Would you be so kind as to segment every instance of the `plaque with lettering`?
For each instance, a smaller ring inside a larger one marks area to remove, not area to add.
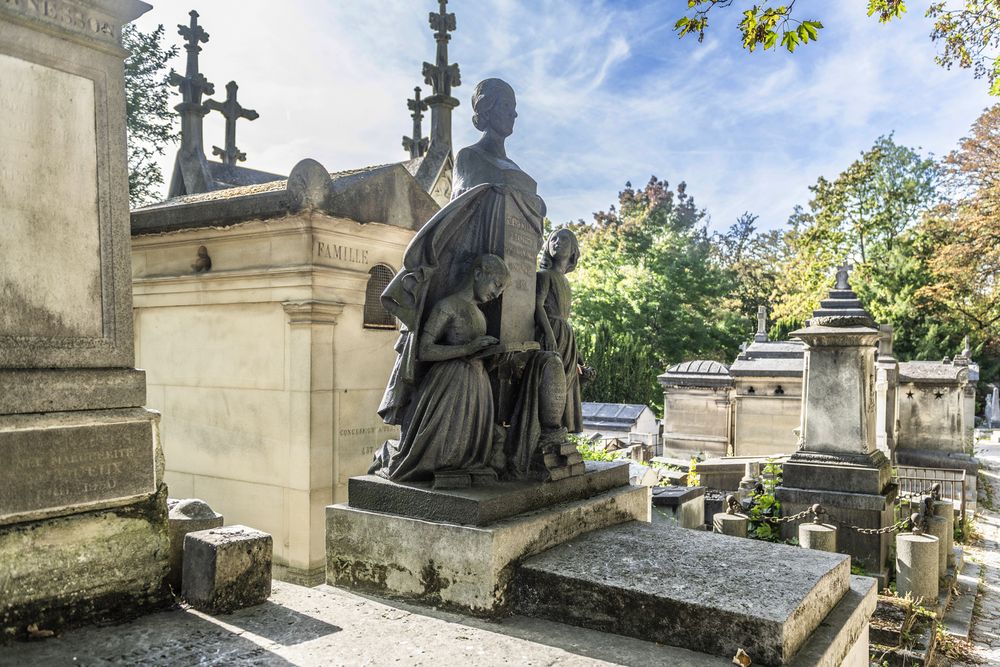
[[[516,343],[535,340],[535,288],[538,255],[543,242],[541,232],[521,212],[510,193],[505,198],[504,224],[501,253],[510,273],[510,280],[499,300],[500,320],[498,338],[504,343]]]
[[[0,524],[18,520],[20,514],[57,513],[63,509],[74,509],[154,493],[155,483],[152,425],[148,420],[105,424],[86,424],[56,428],[0,429],[0,454],[4,463],[0,467]]]

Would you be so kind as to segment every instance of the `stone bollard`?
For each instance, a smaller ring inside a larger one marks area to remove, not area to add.
[[[182,597],[197,609],[211,614],[228,613],[241,608],[262,604],[271,593],[272,557],[273,544],[271,535],[239,524],[222,528],[193,532],[185,536]]]
[[[953,503],[949,500],[934,500],[932,508],[933,514],[944,519],[947,523],[946,538],[947,567],[955,567],[954,541],[954,531],[955,513]]]
[[[732,536],[743,537],[747,537],[748,525],[748,519],[745,515],[739,514],[731,514],[726,512],[718,513],[713,516],[713,532]]]
[[[830,552],[836,552],[837,536],[837,528],[831,524],[815,523],[806,523],[804,522],[798,525],[798,538],[801,547],[811,549]]]
[[[727,511],[713,514],[713,532],[732,536],[743,537],[747,537],[748,523],[748,518],[744,515],[738,512],[740,507],[736,499],[736,495],[730,494],[726,496]]]
[[[224,521],[223,516],[215,512],[203,501],[199,499],[187,499],[177,500],[169,499],[168,504],[169,569],[168,582],[175,594],[180,594],[182,586],[183,558],[183,547],[185,535],[192,532],[221,527]]]
[[[896,582],[897,594],[902,597],[910,594],[913,598],[926,600],[931,606],[936,605],[939,584],[938,561],[938,538],[922,533],[919,527],[919,517],[914,515],[915,529],[910,533],[900,533],[896,540]]]
[[[941,578],[945,577],[947,570],[947,522],[944,518],[930,514],[925,514],[926,534],[934,536],[938,539],[938,576]]]

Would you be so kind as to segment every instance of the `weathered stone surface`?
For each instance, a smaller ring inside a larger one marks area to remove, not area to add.
[[[180,593],[182,587],[184,538],[188,533],[222,527],[224,519],[222,515],[215,512],[203,501],[199,499],[182,499],[168,503],[169,508],[168,517],[168,528],[170,547],[170,574],[169,583],[176,594]]]
[[[799,543],[802,548],[811,549],[829,552],[836,552],[837,534],[837,527],[831,524],[811,523],[799,523],[798,534]]]
[[[157,446],[155,425],[158,415],[139,408],[122,410],[90,411],[5,416],[0,421],[0,447],[6,463],[0,467],[0,524],[47,515],[72,512],[76,508],[91,508],[155,493],[157,482],[154,455]]]
[[[896,539],[896,581],[897,593],[901,596],[911,595],[916,599],[924,599],[932,606],[937,601],[939,591],[938,584],[939,577],[938,564],[938,538],[925,534],[900,533]]]
[[[128,211],[122,67],[118,42],[121,24],[142,14],[150,6],[129,0],[102,3],[100,7],[77,0],[66,0],[52,5],[33,3],[4,3],[0,8],[0,42],[8,47],[0,57],[0,80],[4,84],[0,110],[5,120],[0,130],[0,143],[9,159],[0,177],[0,218],[4,219],[4,257],[0,270],[0,368],[33,368],[131,367],[133,346],[128,256]]]
[[[394,514],[426,520],[480,526],[488,525],[501,519],[561,502],[583,499],[628,484],[628,464],[616,462],[586,462],[586,474],[546,483],[528,482],[511,482],[490,486],[461,489],[433,489],[430,483],[395,483],[374,475],[353,477],[348,481],[349,507],[365,510]]]
[[[688,648],[730,658],[742,647],[757,665],[786,665],[850,588],[850,560],[845,556],[750,540],[735,542],[728,536],[632,522],[583,535],[520,564],[515,585],[515,608],[518,612]],[[670,567],[663,567],[663,554],[670,554]]]
[[[883,492],[891,480],[891,467],[888,460],[882,452],[877,450],[864,454],[848,454],[820,452],[809,450],[799,450],[783,464],[782,486],[792,488],[818,490],[827,490],[846,493],[879,494]]]
[[[268,534],[238,524],[226,527],[189,533],[184,538],[182,597],[199,610],[214,614],[229,613],[238,609],[264,603],[271,591],[272,537]]]
[[[705,487],[667,486],[663,487],[652,487],[652,500],[653,506],[652,513],[653,521],[664,520],[673,521],[685,528],[695,528],[700,529],[704,528],[705,514]]]
[[[17,414],[136,407],[144,405],[146,398],[145,371],[129,369],[0,369],[0,414]]]
[[[713,532],[719,534],[735,537],[746,538],[748,530],[748,520],[747,516],[740,514],[732,514],[725,512],[721,512],[713,515]]]
[[[0,527],[0,638],[25,637],[28,625],[33,623],[44,629],[57,629],[93,621],[123,619],[168,603],[171,599],[169,590],[164,584],[167,573],[166,491],[163,487],[158,494],[141,502],[108,510],[94,511]]]
[[[327,583],[339,586],[456,608],[479,615],[495,615],[503,612],[509,603],[508,590],[514,563],[591,530],[634,520],[650,521],[649,488],[625,486],[613,489],[583,500],[567,502],[500,520],[484,527],[435,522],[335,505],[327,508]]]

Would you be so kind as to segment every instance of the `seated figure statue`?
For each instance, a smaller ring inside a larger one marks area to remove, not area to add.
[[[513,131],[517,105],[512,87],[498,79],[487,79],[476,86],[472,99],[473,124],[484,133],[479,141],[457,153],[452,200],[427,222],[412,240],[404,255],[403,267],[382,294],[382,303],[402,324],[396,346],[397,358],[378,412],[385,422],[401,426],[401,444],[412,440],[411,432],[423,423],[417,416],[433,364],[421,354],[425,331],[438,304],[452,295],[456,285],[462,284],[478,257],[495,254],[505,262],[511,276],[503,296],[480,304],[485,320],[485,333],[498,341],[489,351],[492,357],[487,374],[492,388],[494,439],[497,443],[490,466],[504,478],[546,477],[541,464],[540,445],[566,439],[562,421],[566,403],[565,371],[557,352],[541,350],[535,338],[535,292],[537,257],[543,242],[544,203],[537,194],[535,181],[506,156],[504,141]],[[436,481],[451,469],[431,459],[413,468],[406,481]],[[402,481],[401,474],[379,455],[371,470],[394,481]]]

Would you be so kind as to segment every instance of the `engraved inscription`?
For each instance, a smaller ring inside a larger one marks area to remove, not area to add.
[[[333,259],[338,261],[368,265],[368,249],[361,249],[343,245],[333,244],[323,241],[316,241],[316,256],[322,258]]]
[[[0,432],[0,451],[4,451],[5,465],[0,467],[0,523],[13,515],[69,508],[155,492],[151,428],[148,421],[102,425]]]
[[[0,336],[76,337],[97,338],[103,336],[102,297],[102,272],[100,252],[96,131],[94,82],[89,79],[0,54],[0,78],[5,92],[0,97],[0,144],[3,148],[3,158],[0,162],[0,219],[3,231],[0,247],[14,249],[0,254]],[[72,242],[54,243],[53,239],[65,238],[71,229]]]
[[[361,443],[357,450],[361,455],[368,457],[372,455],[377,447],[386,439],[398,437],[400,427],[387,424],[379,424],[365,427],[348,427],[339,429],[338,433],[341,438],[356,441],[360,439]]]
[[[503,255],[512,279],[501,297],[501,309],[500,339],[505,342],[521,342],[534,340],[535,280],[538,253],[542,243],[540,234],[534,229],[528,220],[517,214],[507,214],[504,221]],[[514,208],[508,203],[508,211]]]
[[[117,42],[118,38],[115,25],[108,20],[88,14],[79,8],[57,0],[2,0],[2,5],[72,29],[89,34],[95,35],[104,39]]]

